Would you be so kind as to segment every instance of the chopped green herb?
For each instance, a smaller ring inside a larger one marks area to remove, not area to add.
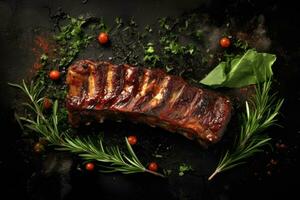
[[[150,33],[154,31],[152,29],[148,24],[145,28],[146,31]]]
[[[159,23],[160,27],[165,29],[166,30],[170,30],[170,26],[171,25],[167,24],[167,19],[165,16],[163,19],[162,17],[159,21]]]
[[[248,43],[239,39],[233,43],[234,46],[238,48],[242,49],[246,51],[249,47]]]
[[[46,54],[42,54],[40,58],[42,66],[45,66],[48,62],[48,56]]]
[[[166,176],[170,176],[172,172],[172,170],[170,169],[163,169],[163,174]]]
[[[196,31],[195,35],[198,40],[202,40],[204,38],[204,34],[203,30],[200,29],[196,30]]]
[[[92,26],[95,25],[95,30],[97,30],[99,32],[104,32],[108,33],[110,30],[109,29],[104,22],[104,21],[102,17],[96,25],[94,24],[92,24]]]
[[[61,58],[58,64],[60,68],[69,65],[74,59],[78,54],[80,50],[88,45],[93,36],[88,35],[84,32],[82,27],[86,22],[86,20],[81,17],[78,18],[68,17],[70,23],[69,23],[62,27],[60,32],[55,36],[55,38],[57,42],[60,46],[58,52]]]
[[[184,163],[179,166],[179,171],[178,175],[181,176],[185,175],[186,172],[194,170],[193,169],[191,166]]]
[[[160,154],[154,154],[152,155],[156,158],[162,158],[164,157]]]
[[[166,46],[164,46],[165,54],[171,54],[169,53],[176,55],[182,55],[180,56],[187,55],[193,55],[195,53],[196,49],[197,48],[193,45],[190,45],[184,46],[180,44],[174,40],[170,40],[162,37],[160,41]]]
[[[115,22],[117,25],[117,29],[121,27],[123,24],[123,22],[122,18],[118,17],[115,18]]]
[[[174,68],[170,66],[166,65],[165,68],[167,72],[169,72],[173,70]]]
[[[159,56],[156,53],[155,55],[155,50],[153,44],[154,43],[148,43],[146,48],[145,51],[145,55],[143,60],[149,63],[153,66],[155,66],[160,60]]]
[[[184,47],[180,45],[176,42],[174,41],[170,41],[167,47],[166,45],[164,48],[166,51],[167,52],[171,52],[171,53],[176,55],[181,54],[185,53],[184,52]]]

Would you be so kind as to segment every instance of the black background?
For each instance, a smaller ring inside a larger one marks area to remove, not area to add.
[[[60,199],[61,193],[60,177],[52,176],[35,179],[38,167],[24,159],[19,141],[21,133],[13,119],[12,103],[15,96],[14,91],[8,87],[7,82],[18,82],[28,75],[31,66],[34,61],[32,53],[28,48],[32,42],[34,35],[33,30],[37,28],[51,31],[53,25],[49,19],[49,9],[53,11],[60,7],[72,16],[87,13],[97,16],[102,16],[110,22],[117,16],[128,18],[134,16],[138,24],[143,25],[155,22],[158,17],[169,16],[177,16],[186,11],[198,8],[209,13],[212,17],[222,21],[223,16],[231,16],[245,23],[254,16],[261,14],[265,15],[268,33],[272,41],[272,49],[278,56],[277,67],[274,69],[279,93],[285,100],[280,121],[283,128],[273,128],[274,136],[284,141],[290,149],[281,156],[286,156],[282,162],[280,171],[270,176],[265,176],[258,178],[251,176],[249,168],[250,164],[216,177],[211,183],[206,181],[207,175],[189,176],[179,179],[175,177],[165,180],[155,177],[135,175],[129,177],[117,174],[109,175],[88,174],[76,171],[70,174],[71,189],[65,198],[70,199],[96,198],[101,199],[150,199],[154,198],[175,199],[239,199],[282,198],[289,199],[298,195],[296,186],[299,176],[299,172],[297,167],[299,154],[297,152],[299,142],[300,126],[298,114],[300,110],[300,72],[299,7],[287,1],[282,2],[270,1],[259,2],[253,1],[207,1],[201,0],[169,1],[165,0],[143,1],[124,1],[118,0],[102,1],[90,0],[84,4],[81,0],[57,1],[29,1],[14,0],[10,1],[0,1],[0,75],[1,104],[0,159],[1,199],[11,199],[15,197],[22,197],[22,199]],[[208,163],[206,167],[211,168],[212,163]]]

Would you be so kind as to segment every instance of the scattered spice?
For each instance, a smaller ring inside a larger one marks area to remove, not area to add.
[[[32,48],[32,52],[33,52],[35,56],[35,60],[33,65],[33,69],[36,70],[42,69],[40,68],[45,65],[48,59],[48,57],[54,57],[54,51],[55,47],[53,43],[49,38],[48,36],[42,35],[37,35],[34,40],[34,47]]]

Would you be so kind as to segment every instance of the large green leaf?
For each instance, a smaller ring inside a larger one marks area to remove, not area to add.
[[[265,81],[273,75],[272,66],[276,59],[276,55],[265,53],[259,53],[254,50],[248,50],[245,54],[241,56],[237,56],[229,62],[222,62],[213,69],[205,78],[200,81],[200,83],[210,86],[215,87],[222,87],[237,88]]]

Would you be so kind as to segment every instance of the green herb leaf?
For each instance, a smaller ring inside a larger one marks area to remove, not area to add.
[[[276,55],[265,53],[259,53],[254,50],[248,50],[245,54],[241,56],[237,56],[231,60],[227,62],[222,62],[214,69],[203,79],[199,82],[208,86],[217,87],[222,87],[237,88],[249,85],[263,82],[269,79],[273,75],[272,68],[271,68],[276,59]]]
[[[43,66],[47,64],[48,60],[48,56],[46,54],[42,54],[40,58],[41,62],[41,63]]]
[[[181,176],[183,176],[186,172],[194,170],[193,169],[191,166],[184,163],[179,166],[179,171],[178,175]]]
[[[155,66],[160,60],[159,56],[156,54],[153,43],[148,43],[146,48],[145,49],[145,53],[144,51],[145,56],[144,56],[143,60],[149,63],[153,66]]]

